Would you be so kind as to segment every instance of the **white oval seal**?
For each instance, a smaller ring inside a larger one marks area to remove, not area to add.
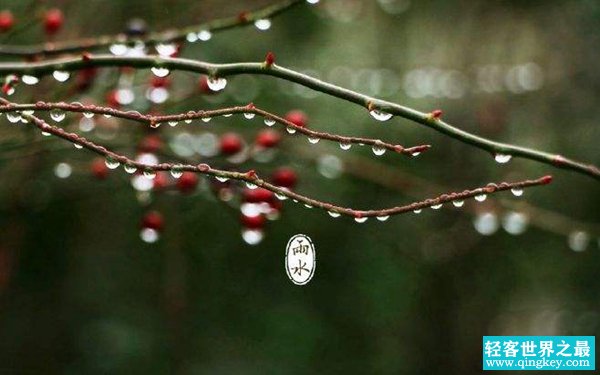
[[[285,265],[287,275],[292,282],[297,285],[305,285],[311,280],[314,275],[316,267],[316,251],[313,243],[309,237],[303,234],[297,234],[290,238],[286,247]]]

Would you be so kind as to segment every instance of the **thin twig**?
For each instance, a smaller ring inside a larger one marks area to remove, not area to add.
[[[0,113],[31,110],[48,111],[57,109],[67,112],[90,113],[112,116],[147,124],[153,127],[158,127],[161,123],[176,122],[215,117],[230,114],[245,114],[250,113],[261,116],[267,120],[271,120],[285,127],[310,138],[327,140],[337,142],[341,144],[357,144],[370,145],[376,148],[384,149],[410,156],[415,156],[429,149],[430,145],[420,145],[407,148],[400,145],[387,143],[377,139],[358,137],[349,137],[311,130],[297,125],[279,116],[256,107],[252,104],[241,106],[212,110],[189,111],[185,113],[159,116],[144,114],[134,111],[122,111],[114,108],[91,105],[85,105],[78,103],[52,103],[39,101],[34,104],[16,104],[0,105]]]
[[[142,37],[128,37],[124,34],[83,39],[60,43],[47,43],[36,45],[21,46],[11,45],[0,45],[0,55],[25,57],[32,56],[48,56],[95,50],[108,47],[114,44],[122,44],[133,45],[140,42],[150,46],[165,43],[173,43],[185,40],[188,34],[206,31],[213,33],[251,24],[260,19],[271,19],[305,0],[284,0],[279,3],[254,11],[243,12],[235,16],[211,21],[201,24],[178,29],[152,33]]]
[[[569,159],[559,154],[554,154],[505,143],[496,142],[470,133],[452,126],[430,113],[425,113],[390,102],[381,100],[343,88],[274,64],[267,67],[264,63],[249,63],[215,64],[186,59],[172,58],[165,58],[157,56],[141,57],[118,57],[110,55],[94,55],[86,54],[81,57],[74,57],[30,63],[6,63],[0,64],[0,74],[14,74],[39,75],[49,74],[54,71],[73,71],[92,66],[105,67],[114,67],[127,66],[137,68],[162,68],[207,74],[212,77],[222,77],[245,74],[274,76],[359,105],[365,107],[370,111],[377,110],[408,119],[426,126],[453,138],[496,155],[508,155],[537,161],[555,167],[571,170],[600,180],[600,169],[596,166]]]

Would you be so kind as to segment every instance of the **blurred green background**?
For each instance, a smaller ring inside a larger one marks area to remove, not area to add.
[[[198,79],[193,75],[174,71],[171,100],[151,108],[170,113],[250,103],[280,114],[298,108],[309,114],[311,129],[383,139],[407,145],[430,143],[433,150],[410,160],[388,153],[378,159],[365,147],[345,151],[323,141],[312,147],[301,137],[287,137],[271,161],[247,163],[264,175],[281,165],[298,170],[299,192],[322,200],[358,208],[382,208],[497,181],[555,175],[553,185],[526,190],[520,199],[503,192],[480,203],[469,201],[462,210],[450,207],[360,224],[286,201],[279,220],[268,223],[263,241],[253,247],[242,241],[237,201],[222,202],[204,184],[197,194],[155,193],[138,200],[123,170],[113,172],[105,182],[92,179],[87,166],[95,156],[0,119],[0,374],[251,374],[360,373],[468,374],[481,372],[481,336],[486,335],[598,335],[600,328],[599,184],[593,179],[520,158],[499,166],[490,155],[400,118],[378,124],[362,108],[270,77],[232,76],[224,93],[212,96],[189,93]],[[212,62],[262,61],[267,50],[276,53],[277,63],[374,96],[426,111],[442,107],[449,123],[490,138],[551,151],[596,164],[600,163],[599,99],[600,9],[599,1],[373,0],[322,0],[317,6],[301,5],[274,19],[271,29],[263,33],[250,26],[215,34],[209,42],[185,45],[181,56]],[[59,7],[65,13],[65,26],[55,40],[122,32],[132,18],[144,19],[151,31],[177,28],[262,7],[275,1],[106,0],[74,1],[3,0],[0,9],[10,9],[23,30],[0,36],[0,44],[30,44],[45,41],[39,17],[44,7]],[[122,85],[117,70],[106,70],[84,96],[47,78],[36,87],[19,86],[12,101],[92,101],[103,105],[106,90]],[[315,278],[306,286],[293,286],[283,268],[286,241],[297,232],[310,236],[316,245],[318,262]],[[175,154],[189,140],[212,132],[239,131],[250,143],[261,125],[236,116],[203,124],[158,129]],[[129,155],[135,155],[135,141],[145,133],[138,125],[115,121],[85,137],[114,145]],[[139,237],[139,219],[147,209],[160,210],[167,226],[158,243],[146,244]],[[137,72],[135,88],[142,93],[131,108],[149,110],[143,95],[150,72]],[[68,178],[57,178],[55,166],[67,162],[73,169]],[[184,150],[185,157],[198,163],[209,158]],[[66,124],[77,130],[78,117],[72,116]]]

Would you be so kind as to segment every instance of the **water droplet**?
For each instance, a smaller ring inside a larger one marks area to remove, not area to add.
[[[512,156],[507,154],[496,154],[494,158],[497,163],[503,164],[508,162],[511,160]]]
[[[416,214],[420,214],[422,211],[422,209],[416,209],[412,211]]]
[[[122,105],[128,105],[134,102],[135,98],[135,94],[134,94],[133,90],[132,90],[128,88],[121,88],[116,91],[116,93],[115,97],[117,102]]]
[[[502,224],[503,228],[510,234],[514,235],[518,235],[524,233],[527,227],[529,220],[526,214],[515,212],[509,212],[503,217]]]
[[[456,200],[452,201],[452,204],[456,207],[462,207],[464,205],[464,201],[462,200]]]
[[[199,40],[203,41],[207,41],[211,39],[212,38],[212,34],[210,31],[206,30],[201,30],[197,35]]]
[[[355,217],[354,220],[358,223],[363,223],[367,221],[368,217]]]
[[[351,147],[352,146],[351,143],[344,142],[340,142],[339,145],[342,150],[349,150]]]
[[[328,211],[329,216],[334,217],[332,218],[337,218],[341,216],[341,214],[337,212],[332,211]]]
[[[575,231],[570,233],[568,239],[568,244],[570,248],[574,251],[579,252],[586,250],[590,240],[589,236],[586,232],[582,231]]]
[[[381,156],[382,155],[386,152],[386,150],[383,146],[379,145],[375,144],[377,145],[373,145],[372,148],[373,153],[377,156]]]
[[[26,115],[33,115],[35,113],[34,110],[23,110],[22,113]]]
[[[118,43],[114,44],[113,44],[109,47],[109,51],[114,55],[117,56],[121,56],[125,55],[128,51],[128,47],[124,44]]]
[[[131,164],[125,164],[124,167],[125,172],[129,174],[133,174],[134,173],[137,171],[137,167]]]
[[[54,172],[57,177],[63,179],[65,179],[71,176],[72,172],[72,167],[68,164],[63,162],[56,165]]]
[[[77,149],[82,149],[83,147],[82,145],[78,143],[74,143],[74,147]]]
[[[422,153],[420,152],[413,152],[411,155],[411,157],[416,157],[420,155]]]
[[[168,121],[168,125],[172,127],[174,127],[178,125],[178,121]]]
[[[223,117],[227,118],[232,116],[234,114],[230,113],[225,113],[227,114],[223,114]]]
[[[207,80],[207,85],[211,90],[216,92],[219,91],[223,90],[226,86],[228,81],[224,78],[214,77],[209,77]]]
[[[312,209],[314,207],[308,204],[304,204],[305,207],[309,209]]]
[[[144,169],[143,174],[143,176],[147,178],[148,179],[154,179],[156,176],[156,171],[155,171],[152,169],[146,168],[148,169]]]
[[[524,191],[523,190],[522,188],[513,188],[512,187],[511,192],[514,196],[518,197],[522,196]]]
[[[473,222],[474,227],[479,234],[486,235],[490,235],[494,233],[498,230],[499,226],[498,220],[495,214],[490,212],[486,212],[476,216]]]
[[[20,122],[22,118],[20,113],[18,112],[7,112],[6,115],[7,120],[12,123],[16,123]]]
[[[193,43],[197,41],[198,39],[198,37],[196,33],[192,32],[186,35],[186,41]]]
[[[34,85],[38,83],[39,82],[39,78],[29,75],[23,75],[21,78],[22,81],[27,85]]]
[[[247,181],[246,184],[246,186],[247,188],[252,190],[257,188],[258,186],[253,183]]]
[[[376,109],[374,109],[370,111],[371,116],[375,119],[379,121],[386,121],[392,118],[393,116],[392,114]]]
[[[318,4],[320,0],[306,0],[306,2],[312,5],[317,4]]]
[[[430,207],[435,210],[436,210],[441,208],[443,204],[439,203],[441,204],[433,205]]]
[[[382,222],[383,222],[389,219],[390,216],[389,215],[386,215],[382,216],[377,216],[376,219]]]
[[[287,128],[286,126],[286,131],[290,134],[294,134],[296,133],[296,129],[292,127],[288,126]]]
[[[201,120],[206,123],[207,123],[211,121],[211,117],[202,117]]]
[[[85,117],[82,117],[79,122],[79,129],[83,132],[88,132],[92,131],[95,127],[95,124],[93,120]]]
[[[65,71],[54,71],[52,75],[58,82],[64,82],[68,80],[70,76],[70,73]]]
[[[255,117],[255,113],[244,113],[244,117],[247,119],[249,119],[249,120],[254,118]]]
[[[94,114],[95,113],[89,112],[84,112],[83,115],[84,117],[89,118],[87,119],[93,118]]]
[[[320,140],[319,138],[309,137],[308,138],[308,142],[311,144],[317,144]]]
[[[40,133],[44,136],[51,136],[51,133],[43,131]]]
[[[140,232],[140,237],[144,242],[149,243],[154,243],[158,241],[159,237],[160,237],[159,232],[154,229],[150,228],[142,228]]]
[[[264,120],[264,124],[268,126],[272,126],[277,122],[273,119],[269,118],[265,118]]]
[[[50,117],[56,122],[60,122],[64,120],[66,116],[66,113],[63,111],[59,109],[52,109],[50,113]]]
[[[150,125],[150,127],[155,129],[159,127],[160,127],[161,123],[157,122],[151,122]]]
[[[477,194],[479,195],[475,195],[475,197],[474,197],[476,201],[481,202],[485,201],[487,197],[487,195],[485,194]]]
[[[227,177],[221,176],[217,176],[215,177],[219,182],[223,183],[228,181],[230,179]]]
[[[263,239],[264,238],[264,234],[262,230],[249,229],[245,229],[243,230],[242,231],[242,239],[249,245],[256,245],[260,243]]]
[[[165,57],[169,57],[176,53],[177,51],[177,45],[173,44],[160,43],[155,46],[155,48],[159,55]]]
[[[107,113],[106,113],[102,115],[106,118],[110,118],[113,116],[111,114]]]
[[[259,19],[255,21],[254,24],[256,28],[262,31],[264,31],[268,30],[271,26],[271,21],[268,19]]]
[[[120,165],[119,161],[111,157],[107,157],[105,160],[105,162],[106,166],[110,169],[115,169],[119,167]]]
[[[177,179],[181,177],[183,174],[183,170],[181,166],[174,166],[170,171],[171,176]]]
[[[151,70],[154,75],[158,77],[166,77],[170,72],[167,68],[161,67],[152,67]]]

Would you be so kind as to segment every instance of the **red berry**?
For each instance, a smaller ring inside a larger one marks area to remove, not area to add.
[[[279,186],[289,188],[293,188],[297,181],[297,177],[296,173],[292,168],[283,167],[278,169],[274,172],[272,176],[272,180],[274,184]]]
[[[6,10],[5,10],[1,12],[0,13],[0,32],[5,32],[9,30],[13,27],[14,23],[14,19],[13,15],[10,11]]]
[[[104,159],[102,158],[98,158],[94,159],[91,165],[91,171],[94,176],[95,177],[102,180],[103,179],[107,178],[109,171]]]
[[[162,216],[159,212],[155,211],[151,211],[146,213],[142,219],[142,223],[141,224],[143,228],[153,229],[157,231],[161,231],[164,227],[164,220]]]
[[[248,216],[242,215],[241,217],[241,221],[243,226],[249,229],[259,229],[263,228],[265,223],[265,219],[263,215],[252,216]]]
[[[243,193],[244,197],[244,201],[250,203],[257,203],[268,202],[273,201],[274,193],[269,190],[262,188],[258,188],[254,189],[244,189]]]
[[[53,8],[55,9],[48,10],[45,15],[44,23],[46,33],[51,35],[57,33],[62,26],[64,22],[64,17],[62,11],[59,9]]]
[[[150,85],[155,88],[167,88],[169,87],[171,82],[170,81],[168,77],[161,77],[153,76],[151,80]]]
[[[213,95],[218,93],[218,91],[214,91],[209,87],[208,82],[208,76],[200,76],[198,83],[198,87],[200,92],[207,95]]]
[[[265,64],[267,67],[271,67],[274,64],[275,60],[275,56],[272,52],[268,52],[265,59]]]
[[[198,177],[194,172],[185,171],[180,177],[177,181],[177,187],[181,193],[191,193],[195,191],[199,181]]]
[[[106,102],[109,107],[116,108],[120,108],[120,104],[118,100],[118,91],[116,90],[111,90],[113,91],[109,91],[106,95]]]
[[[268,129],[266,129],[259,132],[256,139],[256,144],[262,147],[266,148],[270,148],[274,147],[279,143],[281,139],[281,135],[276,131]]]
[[[159,135],[148,135],[143,138],[138,146],[140,152],[150,153],[154,153],[160,150],[163,146],[163,142]]]
[[[153,189],[155,190],[159,190],[164,188],[168,186],[169,182],[169,180],[168,176],[166,172],[157,172],[156,175],[153,180]]]
[[[286,120],[300,127],[306,127],[308,124],[308,119],[307,115],[303,112],[299,110],[294,110],[289,112],[288,112],[285,117]]]
[[[232,155],[236,154],[242,150],[243,146],[243,142],[241,138],[238,134],[234,133],[226,133],[221,137],[220,144],[220,149],[222,154],[228,155]]]

